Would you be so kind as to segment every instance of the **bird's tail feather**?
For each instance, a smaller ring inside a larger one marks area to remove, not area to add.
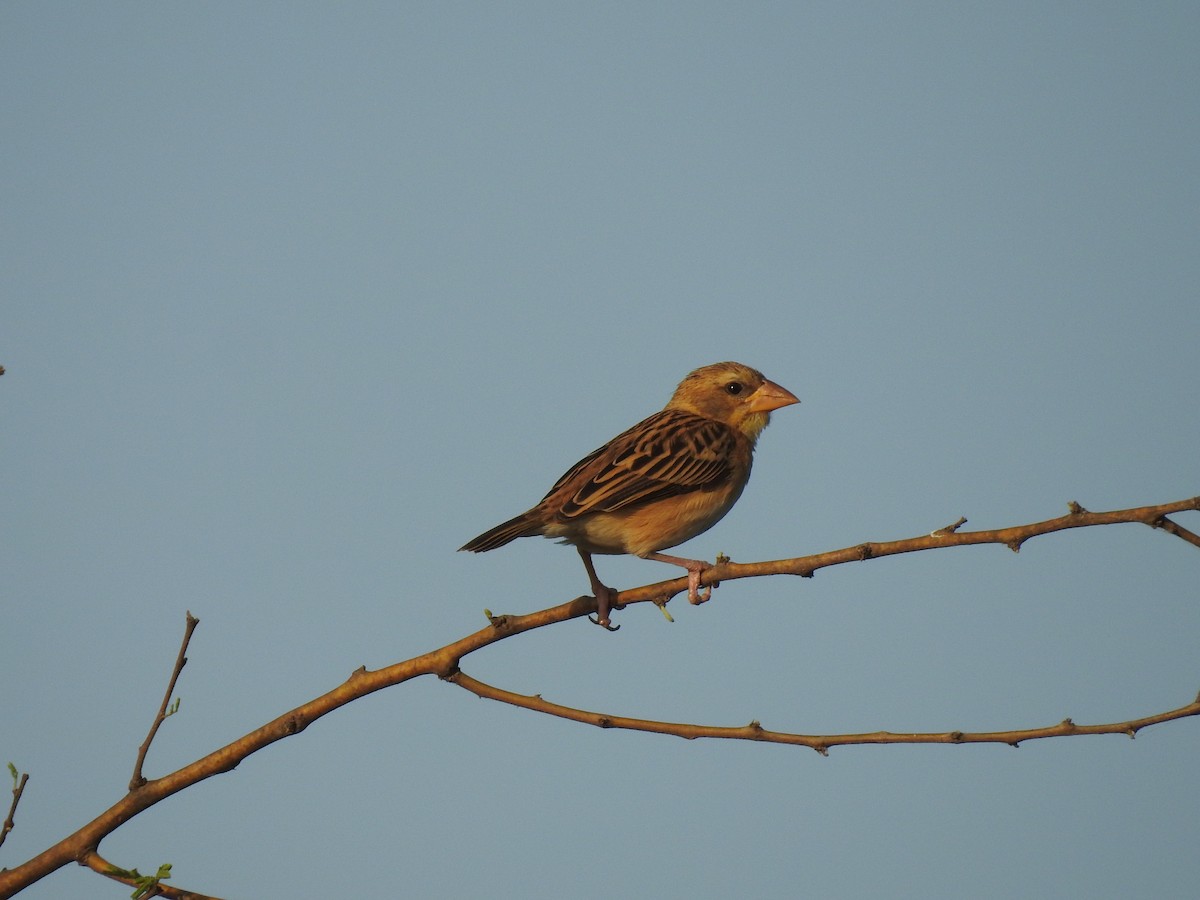
[[[496,526],[473,539],[463,546],[459,551],[483,552],[498,548],[520,537],[533,536],[541,533],[541,527],[527,512]]]

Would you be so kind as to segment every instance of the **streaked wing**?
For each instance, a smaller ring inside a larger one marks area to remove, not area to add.
[[[663,410],[651,416],[586,457],[560,478],[545,498],[559,508],[553,511],[563,518],[572,518],[591,512],[613,512],[629,506],[718,485],[730,475],[730,461],[738,440],[732,429],[719,422],[677,410]]]

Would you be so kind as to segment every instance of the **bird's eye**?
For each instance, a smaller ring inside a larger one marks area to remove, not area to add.
[[[738,395],[743,391],[744,387],[741,383],[734,381],[727,384],[725,388],[728,393],[732,395]]]

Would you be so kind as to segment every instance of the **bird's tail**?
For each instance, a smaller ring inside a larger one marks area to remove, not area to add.
[[[543,533],[541,526],[530,513],[526,512],[495,527],[476,537],[460,548],[460,551],[483,552],[498,548],[519,537],[532,536]]]

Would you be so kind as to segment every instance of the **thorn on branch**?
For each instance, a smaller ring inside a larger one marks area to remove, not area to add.
[[[812,749],[825,758],[829,758],[829,747],[824,745],[813,745]]]
[[[941,536],[955,533],[962,525],[966,524],[968,520],[964,517],[960,517],[956,522],[931,532],[931,537]]]

